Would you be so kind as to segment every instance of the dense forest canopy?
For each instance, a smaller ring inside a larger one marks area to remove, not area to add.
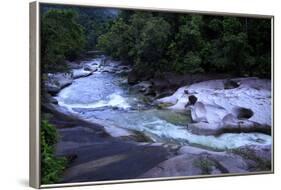
[[[145,75],[149,77],[166,72],[173,72],[182,74],[193,73],[227,73],[237,76],[256,76],[269,78],[271,74],[271,19],[224,16],[216,16],[206,15],[126,10],[120,10],[104,8],[95,8],[83,7],[46,5],[42,7],[42,25],[41,29],[42,39],[41,58],[46,72],[54,72],[61,68],[65,68],[64,60],[75,60],[84,52],[90,50],[101,50],[107,55],[124,62],[133,65],[134,71],[136,75]]]
[[[46,13],[42,16],[41,35],[41,53],[42,57],[41,58],[42,64],[44,69],[48,71],[61,70],[65,67],[64,62],[66,58],[72,60],[76,58],[81,52],[84,47],[85,41],[85,34],[82,26],[77,23],[75,19],[76,17],[76,13],[72,11],[58,10],[51,10]]]

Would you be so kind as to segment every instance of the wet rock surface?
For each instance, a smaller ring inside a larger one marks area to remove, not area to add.
[[[44,105],[44,113],[49,113],[53,115],[50,119],[50,122],[58,128],[59,136],[59,141],[56,146],[56,156],[68,158],[69,164],[62,178],[61,183],[109,180],[130,179],[135,178],[164,160],[172,156],[172,154],[169,150],[171,146],[165,147],[162,144],[152,143],[146,138],[137,133],[130,132],[128,133],[120,133],[120,131],[115,131],[109,130],[107,125],[100,125],[96,123],[86,121],[74,115],[66,114],[64,110],[59,110],[57,106],[51,105]],[[137,143],[140,142],[145,141],[145,143]]]

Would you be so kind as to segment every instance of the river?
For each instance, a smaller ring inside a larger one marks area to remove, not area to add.
[[[85,64],[98,66],[98,70],[91,75],[86,77],[75,79],[71,85],[61,90],[55,97],[58,101],[59,106],[63,107],[85,119],[94,121],[98,120],[118,128],[127,129],[140,132],[151,139],[155,142],[168,143],[173,143],[179,145],[183,145],[188,144],[222,150],[226,149],[235,148],[246,145],[271,144],[271,136],[259,133],[228,133],[218,136],[212,136],[196,135],[189,132],[186,127],[188,123],[192,122],[190,113],[188,111],[184,112],[177,112],[158,108],[147,103],[145,96],[135,90],[127,84],[126,76],[119,75],[113,72],[103,72],[104,67],[115,67],[114,62],[106,66],[101,65],[102,59],[98,58],[85,62]]]

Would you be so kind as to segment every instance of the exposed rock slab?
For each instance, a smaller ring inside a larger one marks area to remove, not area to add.
[[[80,182],[112,180],[129,179],[135,178],[169,157],[169,154],[166,149],[161,146],[138,145],[137,143],[132,142],[110,137],[105,137],[94,130],[89,128],[81,127],[78,126],[73,128],[60,129],[59,133],[61,137],[60,141],[57,145],[57,156],[64,156],[74,158],[70,165],[66,170],[63,176],[62,183],[67,182]]]
[[[226,152],[217,152],[203,149],[190,146],[185,146],[180,148],[178,152],[180,155],[171,158],[161,163],[144,174],[139,177],[143,178],[160,177],[183,176],[206,175],[228,173],[244,173],[248,172],[248,165],[241,156]]]
[[[220,155],[224,155],[225,153],[225,151],[221,152],[208,150],[206,149],[196,147],[187,145],[183,146],[179,149],[177,153],[180,154],[190,154],[199,155],[203,153],[214,154]]]
[[[141,178],[147,178],[166,177],[185,176],[199,175],[202,173],[200,168],[199,168],[193,164],[198,158],[197,156],[191,155],[180,155],[163,162],[158,165],[145,173],[142,175],[138,177]]]

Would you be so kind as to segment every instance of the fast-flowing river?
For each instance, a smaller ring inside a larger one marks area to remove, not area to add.
[[[127,83],[126,77],[112,72],[103,72],[104,67],[115,67],[114,63],[109,66],[101,66],[101,59],[94,59],[87,62],[88,65],[96,65],[100,68],[91,75],[86,77],[76,79],[71,85],[63,89],[56,97],[60,106],[65,108],[74,113],[88,120],[99,120],[118,128],[122,128],[140,132],[144,134],[156,142],[170,143],[174,143],[182,145],[186,144],[197,145],[218,149],[226,149],[239,147],[244,145],[259,144],[271,144],[271,136],[258,133],[242,133],[236,134],[228,133],[217,137],[213,136],[196,135],[189,132],[186,126],[191,120],[191,116],[187,111],[183,113],[168,110],[158,109],[146,103],[145,98],[142,94],[135,91]]]

